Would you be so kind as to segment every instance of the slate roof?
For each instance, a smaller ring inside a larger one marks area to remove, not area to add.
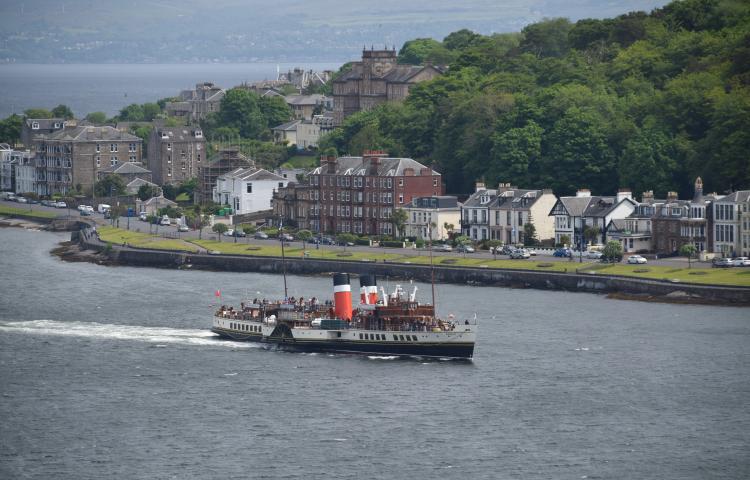
[[[306,105],[310,105],[314,106],[324,102],[326,98],[323,94],[313,94],[311,95],[291,95],[284,97],[287,104],[292,105],[296,105],[301,106]]]
[[[297,126],[303,121],[300,120],[293,120],[288,122],[272,128],[273,131],[295,131],[297,130]]]
[[[426,168],[430,170],[430,175],[439,175],[441,174],[420,163],[410,158],[389,158],[378,158],[377,176],[403,176],[405,169],[412,168],[415,176],[420,175],[422,169]],[[336,170],[334,174],[339,175],[359,175],[357,176],[371,175],[370,168],[372,160],[361,157],[340,157],[336,159]],[[308,174],[312,175],[326,174],[327,170],[324,165],[317,167]]]
[[[180,126],[176,127],[159,127],[156,131],[157,140],[164,142],[185,141],[205,141],[202,135],[199,137],[194,136],[196,132],[203,132],[200,128]],[[169,138],[163,138],[166,134]]]
[[[511,189],[500,192],[491,204],[491,208],[522,210],[527,210],[545,193],[541,190],[511,188]]]
[[[220,178],[227,179],[231,177],[237,178],[243,180],[249,180],[258,181],[262,180],[285,181],[286,179],[276,174],[263,169],[251,168],[237,168],[220,176]]]
[[[78,142],[103,141],[124,141],[141,143],[143,141],[139,137],[117,129],[111,126],[76,126],[78,127],[66,128],[40,137],[46,140],[71,141]]]
[[[62,128],[66,120],[63,118],[26,118],[25,122],[28,127],[31,128],[33,122],[37,122],[39,126],[39,129],[45,130],[46,129]],[[54,126],[56,123],[60,125],[58,128]]]
[[[723,197],[716,201],[731,203],[744,203],[750,201],[750,190],[744,190],[740,191],[736,191]]]
[[[125,162],[118,165],[108,167],[99,171],[105,173],[111,173],[124,175],[127,174],[132,174],[151,173],[151,171],[136,164],[132,162]]]
[[[617,202],[617,197],[607,196],[597,196],[577,197],[560,197],[555,205],[552,211],[556,210],[557,204],[561,202],[570,217],[604,217],[612,211],[617,206],[622,202]],[[629,201],[636,205],[636,202],[630,199],[625,199],[621,201]]]
[[[488,208],[492,204],[494,199],[497,194],[497,190],[491,189],[484,189],[474,193],[464,202],[463,207],[479,207]],[[480,200],[485,196],[489,196],[490,198],[488,202],[484,203]]]
[[[418,197],[413,199],[405,208],[421,208],[444,209],[457,209],[459,205],[455,196],[431,196],[429,197]]]

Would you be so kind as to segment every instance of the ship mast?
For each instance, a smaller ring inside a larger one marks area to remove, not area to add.
[[[433,311],[433,317],[436,316],[435,291],[434,265],[433,262],[432,227],[431,223],[428,226],[428,232],[430,243],[430,256],[431,278],[432,301]]]
[[[282,262],[282,269],[284,285],[284,299],[287,300],[288,298],[287,280],[286,275],[285,259],[284,240],[282,236],[283,232],[283,218],[280,218],[279,225],[279,238],[281,242]]]

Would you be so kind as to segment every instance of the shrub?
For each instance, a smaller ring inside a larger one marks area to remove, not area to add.
[[[358,238],[354,243],[357,245],[366,246],[370,246],[371,244],[369,238]]]
[[[397,248],[403,248],[404,244],[403,242],[397,241],[389,240],[387,241],[381,241],[380,244],[382,247]]]

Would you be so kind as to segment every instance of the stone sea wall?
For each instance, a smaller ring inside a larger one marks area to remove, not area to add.
[[[602,293],[642,299],[694,303],[750,305],[750,288],[714,286],[631,278],[619,276],[502,269],[434,266],[434,280],[439,283],[467,284]],[[113,245],[107,253],[115,264],[135,266],[171,268],[187,268],[239,272],[281,273],[285,267],[287,273],[297,275],[328,274],[334,272],[344,272],[355,274],[372,273],[382,278],[403,279],[430,282],[433,272],[429,266],[374,262],[288,258],[283,262],[279,257],[262,257],[200,254],[151,250]],[[89,229],[73,233],[72,241],[78,241],[86,248],[102,252],[106,247]]]

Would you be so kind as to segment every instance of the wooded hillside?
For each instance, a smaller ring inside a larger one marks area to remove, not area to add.
[[[399,59],[405,63],[448,63],[450,71],[441,78],[415,86],[405,103],[387,105],[349,117],[343,126],[325,139],[321,150],[333,147],[340,154],[359,154],[366,149],[385,149],[393,156],[408,156],[434,165],[444,176],[449,192],[469,192],[480,178],[492,186],[501,181],[529,188],[553,188],[558,195],[573,194],[578,187],[589,187],[594,194],[612,194],[619,187],[629,187],[638,195],[648,189],[661,196],[671,189],[691,196],[694,177],[702,175],[707,192],[750,188],[750,6],[746,2],[730,0],[689,0],[674,2],[650,13],[636,12],[605,20],[586,19],[573,23],[560,18],[529,25],[520,33],[484,36],[465,30],[452,33],[441,42],[421,38],[404,44]]]

